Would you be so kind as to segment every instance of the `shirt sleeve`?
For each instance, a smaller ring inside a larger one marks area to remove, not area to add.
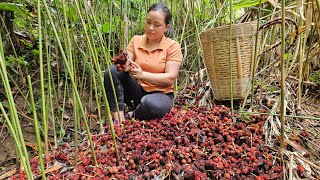
[[[135,40],[133,40],[137,37],[135,35],[130,41],[128,45],[127,46],[126,50],[129,51],[134,54],[134,44]]]
[[[180,65],[181,65],[183,60],[183,56],[181,50],[181,48],[178,42],[175,42],[172,46],[168,48],[167,58],[167,62],[174,62],[179,64]]]

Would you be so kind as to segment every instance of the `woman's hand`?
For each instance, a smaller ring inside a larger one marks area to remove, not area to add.
[[[129,72],[131,68],[130,65],[131,63],[127,60],[124,62],[120,62],[120,63],[116,61],[120,61],[117,59],[119,57],[116,57],[112,59],[112,61],[116,67],[117,71],[122,71]]]
[[[123,50],[121,48],[119,55],[112,58],[112,61],[113,63],[116,67],[117,71],[122,71],[129,72],[131,68],[130,69],[130,65],[131,63],[127,61],[133,56],[130,52],[129,54]]]
[[[128,59],[124,65],[123,66],[123,71],[128,72],[130,73],[131,69],[132,69],[130,60]]]
[[[140,66],[136,63],[134,61],[128,60],[128,61],[130,64],[130,70],[129,72],[131,75],[132,76],[135,78],[140,80],[140,78],[141,80],[143,76],[143,72]]]

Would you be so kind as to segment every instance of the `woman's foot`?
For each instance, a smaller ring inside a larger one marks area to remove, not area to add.
[[[113,120],[113,124],[114,126],[118,126],[119,125],[119,121],[117,120]]]
[[[118,112],[120,113],[116,112],[112,112],[112,116],[114,125],[117,126],[123,122],[125,120],[124,113],[123,111]]]
[[[131,120],[135,117],[132,116],[134,116],[134,112],[132,111],[130,111],[126,113],[125,116],[125,120]]]

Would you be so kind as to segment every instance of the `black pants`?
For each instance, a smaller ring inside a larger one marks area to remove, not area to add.
[[[124,103],[131,108],[135,109],[135,117],[140,120],[148,120],[162,117],[172,109],[173,103],[173,93],[166,94],[159,92],[148,92],[144,91],[142,87],[138,84],[136,80],[131,77],[129,73],[121,71],[119,72],[117,71],[115,65],[110,66],[110,70],[114,84],[116,94],[118,103],[119,110],[122,111],[124,110]],[[110,110],[116,113],[117,109],[113,92],[110,78],[108,68],[104,74],[104,85],[106,92],[109,104]]]

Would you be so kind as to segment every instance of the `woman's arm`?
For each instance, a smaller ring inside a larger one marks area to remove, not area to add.
[[[136,63],[132,61],[131,62],[131,67],[130,74],[134,77],[140,80],[143,80],[151,83],[152,84],[162,86],[168,86],[174,84],[179,72],[180,64],[174,62],[170,62],[170,61],[166,63],[165,72],[163,73],[153,73],[142,71],[141,67]]]
[[[127,51],[128,57],[129,60],[134,61],[135,61],[135,57],[133,53],[131,51]]]

